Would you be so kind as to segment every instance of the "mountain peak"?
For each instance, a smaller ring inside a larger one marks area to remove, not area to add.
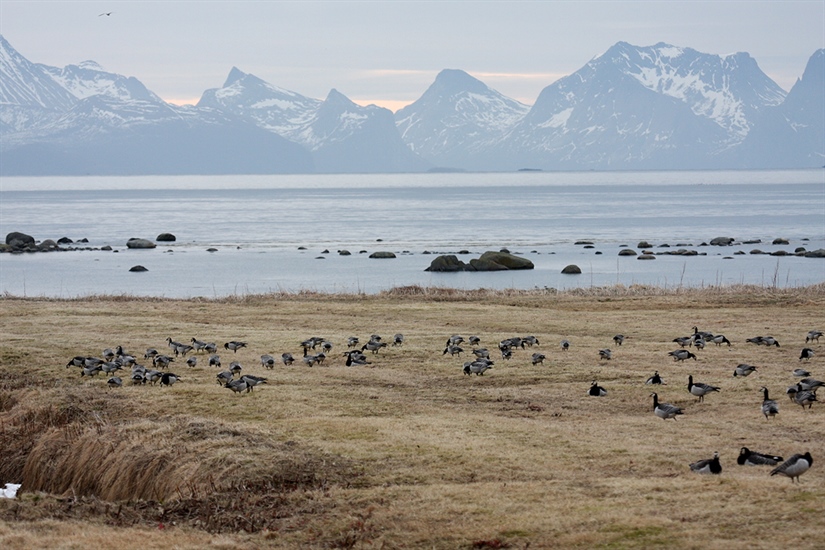
[[[224,88],[231,86],[234,83],[242,79],[248,75],[237,68],[237,67],[233,66],[229,73],[226,80],[223,85]]]
[[[356,104],[343,94],[336,89],[332,88],[325,99],[324,103],[328,105],[340,105],[348,107],[352,106],[356,106]]]
[[[443,69],[436,77],[433,86],[437,89],[452,91],[467,91],[477,93],[484,93],[489,89],[484,83],[462,70],[454,69]]]

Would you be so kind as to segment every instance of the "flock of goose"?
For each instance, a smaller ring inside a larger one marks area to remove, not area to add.
[[[78,355],[69,360],[65,367],[79,367],[81,376],[93,377],[101,373],[111,376],[106,380],[109,387],[115,388],[123,385],[123,379],[116,375],[119,370],[131,369],[130,382],[135,385],[158,384],[162,387],[171,386],[183,378],[167,370],[177,358],[183,359],[188,367],[197,367],[199,353],[207,354],[209,367],[223,368],[217,344],[192,338],[188,345],[169,338],[165,341],[171,352],[164,354],[153,348],[148,348],[142,357],[152,361],[152,369],[138,364],[136,357],[128,353],[120,346],[105,349],[100,357]],[[738,459],[740,465],[774,465],[771,475],[781,474],[796,480],[814,464],[810,453],[796,454],[780,464],[782,457],[754,452],[743,446]],[[480,347],[481,339],[477,336],[452,335],[447,340],[442,355],[461,356],[465,342],[471,347],[472,358],[461,365],[464,374],[481,376],[495,365],[488,349]],[[732,346],[726,336],[700,331],[694,326],[692,335],[673,339],[681,348],[668,353],[676,361],[697,360],[697,355],[684,348],[703,349],[709,343]],[[228,370],[220,371],[216,376],[217,382],[235,393],[251,392],[259,385],[267,384],[267,378],[245,373],[239,361],[231,361]],[[363,345],[357,336],[348,337],[347,350],[342,353],[346,366],[371,365],[365,352],[375,355],[390,344],[379,335],[373,333]],[[792,374],[801,380],[787,388],[786,393],[792,402],[810,409],[817,400],[816,392],[825,382],[812,378],[810,372],[798,367]],[[312,337],[300,342],[302,363],[309,367],[323,364],[335,346],[330,340],[319,337]],[[535,335],[507,338],[498,342],[498,352],[503,360],[510,360],[517,350],[524,350],[540,344]],[[658,418],[674,420],[684,413],[684,408],[660,401],[657,392],[652,392],[652,411]],[[720,391],[720,387],[695,381],[691,373],[688,377],[687,390],[702,403],[706,395]],[[690,464],[690,469],[698,473],[719,474],[723,470],[716,452],[713,457]],[[779,414],[779,404],[770,398],[768,388],[763,386],[762,414],[769,420]],[[770,335],[747,338],[746,343],[771,347],[781,347],[779,342]],[[756,371],[757,367],[743,363],[735,368],[733,377],[746,377]],[[590,397],[605,397],[609,391],[593,380],[587,392]],[[223,349],[234,353],[248,346],[246,342],[233,340],[223,344]],[[274,356],[264,353],[260,358],[263,369],[274,369],[277,362]],[[818,343],[823,333],[817,330],[810,330],[804,343]],[[542,365],[547,355],[535,351],[530,358],[532,365]],[[283,352],[280,358],[285,367],[297,361],[291,352]],[[804,347],[798,361],[809,361],[815,354],[812,348]],[[614,353],[608,348],[598,350],[599,360],[611,361]],[[649,385],[665,385],[657,370],[645,383]],[[404,346],[404,336],[398,333],[391,340],[391,346]],[[612,339],[620,347],[630,336],[618,334]],[[570,341],[565,339],[559,343],[562,353],[570,349]]]

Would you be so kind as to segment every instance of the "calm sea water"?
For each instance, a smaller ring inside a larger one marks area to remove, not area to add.
[[[38,239],[87,238],[91,247],[110,245],[118,252],[90,251],[0,256],[0,291],[15,295],[71,297],[102,293],[176,297],[215,296],[281,291],[373,292],[410,284],[464,288],[563,288],[641,283],[672,287],[747,283],[796,287],[825,281],[825,260],[734,253],[758,248],[764,251],[825,248],[825,170],[805,171],[724,171],[255,176],[186,177],[0,178],[0,234],[22,230]],[[471,251],[464,259],[504,247],[529,258],[537,269],[517,272],[440,274],[424,272],[435,254]],[[623,244],[635,249],[641,239],[656,245],[682,245],[708,255],[689,257],[659,255],[652,262],[617,256]],[[124,245],[131,236],[153,239],[161,232],[175,233],[178,241],[150,250],[129,250]],[[743,240],[763,240],[761,244],[719,248],[699,245],[721,235]],[[572,262],[582,267],[582,276],[561,275],[561,269]],[[367,258],[374,251],[393,251],[399,257],[381,260]],[[131,273],[127,270],[138,263],[149,269],[147,273]],[[771,245],[777,236],[790,240],[790,246]],[[586,249],[575,241],[591,240],[596,248]],[[352,256],[337,254],[345,248]]]

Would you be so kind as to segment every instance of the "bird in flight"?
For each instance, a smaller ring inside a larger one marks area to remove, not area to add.
[[[111,16],[113,12],[106,12],[99,14],[99,18],[101,16]]]

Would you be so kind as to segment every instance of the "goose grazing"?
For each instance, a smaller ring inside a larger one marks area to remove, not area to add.
[[[714,337],[709,340],[718,346],[721,346],[724,342],[729,347],[731,346],[731,342],[723,335],[715,335]]]
[[[133,373],[131,377],[131,381],[133,385],[138,385],[145,384],[146,380],[144,374],[145,373]]]
[[[331,352],[333,348],[333,344],[332,343],[328,341],[324,341],[321,345],[322,349],[323,352],[327,353]]]
[[[381,342],[377,340],[372,339],[367,342],[363,347],[362,345],[361,351],[368,350],[377,355],[381,348],[387,347],[387,342]]]
[[[697,326],[693,326],[694,333],[691,337],[695,340],[700,338],[704,340],[711,340],[714,336],[712,333],[704,331],[699,331]]]
[[[93,377],[102,372],[102,364],[90,367],[88,366],[82,368],[81,376],[88,376]]]
[[[801,368],[798,368],[793,371],[793,376],[801,378],[810,377],[810,372],[806,370]]]
[[[119,362],[115,361],[111,361],[109,362],[105,362],[100,365],[102,372],[108,375],[113,375],[117,370],[121,370],[122,366]]]
[[[144,359],[148,359],[153,358],[160,353],[154,348],[147,348],[145,353],[144,355]]]
[[[442,355],[444,355],[448,353],[452,356],[459,355],[464,351],[460,346],[456,345],[448,345],[444,350]]]
[[[780,347],[779,343],[776,339],[771,336],[765,336],[767,337],[763,337],[760,343],[762,345]]]
[[[489,358],[489,351],[485,348],[476,348],[471,350],[471,351],[476,357],[481,358]]]
[[[774,466],[783,460],[784,457],[764,454],[752,451],[746,447],[741,447],[739,455],[736,462],[740,465],[750,466],[767,465]]]
[[[796,391],[793,396],[794,402],[800,405],[804,409],[807,404],[809,409],[812,408],[812,404],[818,400],[814,391],[810,390],[803,389],[802,384],[797,384]]]
[[[607,395],[607,390],[604,388],[598,385],[596,381],[593,381],[588,391],[588,395],[591,396],[602,397]]]
[[[693,339],[693,338],[689,336],[687,337],[678,337],[672,340],[672,342],[679,344],[681,348],[687,347],[692,345]]]
[[[816,341],[818,344],[820,336],[823,336],[823,332],[821,331],[816,330],[812,330],[810,331],[809,331],[806,337],[806,345],[809,341],[811,342]]]
[[[502,347],[501,352],[502,359],[506,360],[510,360],[512,358],[513,354],[512,350],[508,348],[503,348]]]
[[[535,365],[542,364],[546,357],[544,354],[538,353],[533,353],[531,361],[533,365]]]
[[[653,397],[653,411],[655,415],[665,420],[672,417],[675,421],[677,415],[683,415],[683,412],[681,408],[668,403],[659,403],[657,393],[653,392],[650,397]]]
[[[198,359],[196,356],[192,356],[187,359],[186,363],[189,367],[193,368],[197,366]]]
[[[612,358],[612,351],[606,348],[604,349],[599,350],[599,359],[602,360],[611,360]]]
[[[451,345],[456,345],[456,346],[464,342],[464,338],[462,336],[458,335],[451,335],[447,340],[446,346],[448,347]]]
[[[317,363],[319,364],[323,364],[327,356],[324,352],[321,352],[317,354],[316,353],[315,358]]]
[[[734,371],[733,376],[736,377],[746,377],[748,376],[757,370],[757,367],[743,363],[737,366]]]
[[[103,359],[107,361],[112,361],[116,358],[116,354],[114,350],[110,348],[107,348],[103,350],[102,355]]]
[[[108,387],[113,388],[118,388],[122,386],[122,379],[119,377],[112,377],[107,380]]]
[[[540,345],[539,341],[535,336],[529,335],[531,336],[526,336],[521,338],[523,348],[525,344],[530,347],[534,345]]]
[[[621,346],[626,337],[622,334],[618,334],[613,337],[614,344]]]
[[[704,349],[706,345],[706,341],[704,339],[698,338],[694,340],[693,344],[696,348],[698,350],[702,350]]]
[[[354,348],[358,346],[359,344],[359,338],[354,336],[347,338],[347,347],[350,348]]]
[[[281,357],[283,362],[285,366],[289,366],[293,364],[294,360],[293,354],[286,352],[281,355]]]
[[[220,368],[221,366],[221,361],[219,355],[215,354],[213,354],[209,356],[208,365],[211,367],[215,367]]]
[[[229,371],[234,375],[239,376],[242,370],[242,367],[240,363],[236,361],[234,361],[230,363]]]
[[[216,375],[216,379],[218,384],[223,385],[234,380],[234,375],[229,371],[223,371]]]
[[[714,392],[719,392],[721,388],[702,383],[693,383],[693,376],[689,375],[688,385],[687,387],[689,392],[693,395],[699,397],[699,402],[703,402],[704,397],[707,393]]]
[[[802,386],[802,390],[815,390],[820,387],[825,386],[825,382],[812,378],[806,377],[799,381]]]
[[[646,382],[644,383],[647,385],[665,385],[664,381],[663,381],[658,372],[659,371],[655,371],[654,375],[648,378]]]
[[[471,346],[475,346],[479,345],[481,341],[480,337],[476,336],[469,336],[468,338],[468,342]]]
[[[152,369],[145,372],[144,379],[153,385],[161,379],[163,372],[156,370]]]
[[[204,351],[207,345],[207,343],[203,341],[197,339],[193,337],[191,341],[192,346],[196,352]]]
[[[467,375],[475,374],[478,376],[483,376],[485,371],[492,368],[492,362],[489,363],[480,361],[476,361],[464,365],[463,372]]]
[[[403,346],[404,341],[404,337],[403,334],[399,333],[393,336],[393,341],[392,345],[395,346]]]
[[[160,387],[169,386],[173,385],[173,384],[178,381],[182,379],[175,374],[171,373],[163,373],[160,379]]]
[[[255,386],[265,384],[267,384],[267,378],[247,374],[241,377],[241,380],[245,381],[248,387],[248,391],[253,391]]]
[[[801,350],[801,353],[799,359],[801,362],[803,359],[807,361],[811,359],[814,355],[814,350],[811,349],[806,347]]]
[[[722,467],[719,458],[718,452],[715,452],[713,458],[700,460],[689,465],[691,471],[702,474],[712,474],[717,475],[722,472]]]
[[[786,461],[771,471],[771,476],[778,474],[784,475],[791,478],[792,483],[795,477],[798,483],[799,481],[799,476],[806,472],[813,465],[813,460],[809,451],[804,454],[795,454]]]
[[[353,353],[349,353],[345,354],[347,357],[345,364],[347,367],[355,365],[360,366],[370,365],[371,364],[364,355],[357,351]]]
[[[316,363],[318,362],[317,356],[312,354],[307,354],[302,357],[302,361],[308,366],[311,367]]]
[[[153,366],[159,368],[164,369],[168,368],[171,362],[174,362],[174,358],[166,355],[159,354],[152,358]]]
[[[216,353],[218,350],[217,344],[215,343],[207,343],[203,350],[204,352],[212,354]]]
[[[691,358],[697,361],[697,356],[691,352],[687,350],[683,349],[678,349],[680,350],[675,350],[668,353],[668,355],[673,357],[675,361],[684,361]]]
[[[275,364],[275,360],[273,356],[268,354],[262,354],[261,357],[261,364],[263,368],[270,369],[274,369]]]
[[[568,351],[570,347],[570,343],[568,340],[564,339],[565,340],[562,340],[560,344],[562,351]]]
[[[233,353],[236,353],[238,349],[248,346],[246,342],[236,341],[231,341],[224,344],[224,348],[233,351]]]
[[[229,381],[223,386],[230,389],[236,393],[240,393],[244,391],[249,391],[249,386],[247,382],[242,377],[241,379]]]
[[[768,388],[764,386],[760,389],[763,391],[763,401],[761,406],[761,410],[767,419],[774,416],[779,413],[778,405],[775,400],[769,399],[769,393]]]
[[[85,365],[85,359],[87,359],[83,356],[75,356],[66,364],[66,368],[68,368],[72,366],[81,367]]]

